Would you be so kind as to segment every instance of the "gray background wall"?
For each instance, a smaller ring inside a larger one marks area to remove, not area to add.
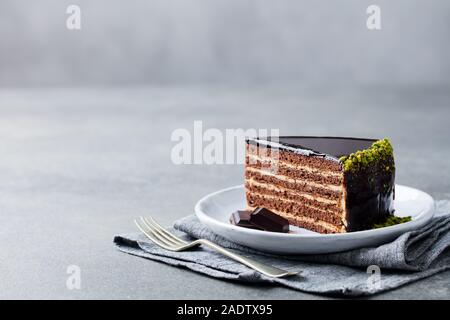
[[[111,0],[62,1],[58,0],[1,0],[0,8],[0,86],[69,85],[87,85],[227,83],[294,83],[318,85],[418,85],[425,86],[450,84],[450,0],[422,0],[368,1],[354,0],[332,1],[300,0],[131,0],[127,1]],[[369,31],[366,27],[366,7],[371,4],[380,5],[382,12],[382,31]],[[69,4],[78,4],[82,11],[82,31],[71,31],[66,28],[66,9]]]

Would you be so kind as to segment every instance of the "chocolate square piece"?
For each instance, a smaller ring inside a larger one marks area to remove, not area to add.
[[[239,211],[234,212],[231,214],[230,221],[231,224],[242,227],[254,229],[258,229],[262,229],[250,223],[250,219],[251,211],[244,211],[239,210]]]
[[[288,233],[289,229],[289,224],[288,220],[280,216],[265,208],[256,208],[250,216],[249,222],[254,225],[258,226],[267,231]]]

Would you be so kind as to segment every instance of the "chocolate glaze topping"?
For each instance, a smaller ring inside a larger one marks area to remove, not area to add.
[[[252,138],[247,139],[248,143],[256,145],[261,144],[271,148],[280,149],[290,151],[296,151],[300,153],[309,153],[310,155],[321,156],[327,156],[335,158],[350,154],[359,150],[363,150],[369,148],[373,143],[377,141],[376,139],[366,139],[356,138],[340,137],[298,136],[282,136],[280,137]]]

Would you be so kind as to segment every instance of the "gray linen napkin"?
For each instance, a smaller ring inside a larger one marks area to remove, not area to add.
[[[262,275],[207,248],[203,248],[182,252],[172,252],[159,248],[141,234],[137,233],[116,236],[113,241],[121,251],[146,258],[185,268],[217,278],[256,283],[268,283],[284,286],[305,292],[339,296],[357,296],[368,295],[396,288],[405,284],[421,279],[450,268],[450,201],[437,201],[436,214],[432,221],[423,228],[403,234],[392,242],[376,247],[358,249],[345,252],[330,254],[294,256],[283,256],[264,253],[233,243],[215,234],[199,222],[195,216],[191,215],[175,222],[173,232],[185,239],[201,238],[210,240],[224,247],[239,251],[243,254],[265,263],[289,270],[301,271],[301,275],[285,278],[275,279]]]

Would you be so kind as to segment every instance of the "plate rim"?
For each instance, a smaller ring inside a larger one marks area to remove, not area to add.
[[[201,205],[208,199],[222,193],[229,192],[235,189],[241,189],[246,187],[242,184],[240,184],[215,191],[204,196],[198,200],[194,208],[195,214],[203,224],[203,220],[209,221],[212,224],[218,225],[222,227],[254,236],[256,235],[280,239],[281,238],[291,239],[295,238],[322,239],[344,239],[349,240],[352,238],[356,238],[387,235],[387,234],[403,232],[416,229],[426,224],[434,216],[435,210],[435,202],[432,196],[425,192],[419,189],[399,184],[395,184],[396,189],[398,187],[413,190],[422,194],[428,199],[429,205],[424,214],[420,215],[418,218],[408,222],[391,226],[375,229],[343,233],[328,234],[312,233],[303,234],[293,233],[285,233],[271,232],[260,230],[245,228],[232,225],[213,218],[203,212]]]

